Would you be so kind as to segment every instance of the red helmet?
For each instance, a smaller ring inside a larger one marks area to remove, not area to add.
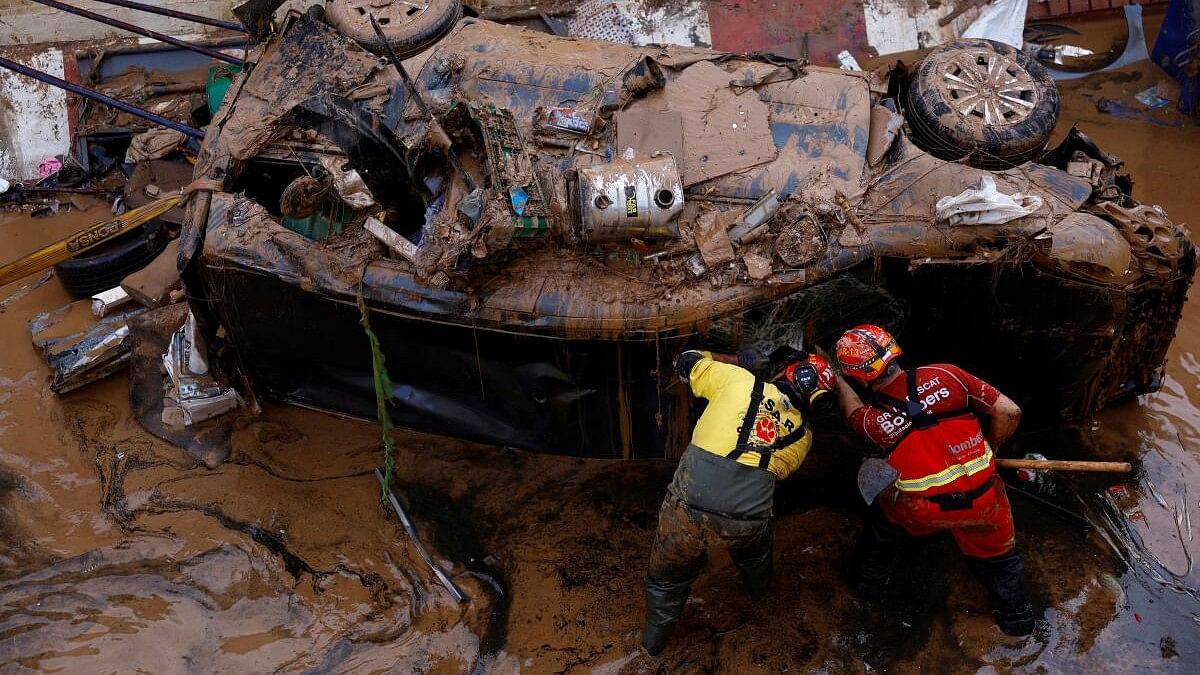
[[[799,352],[796,359],[787,364],[781,372],[778,378],[784,381],[796,392],[805,398],[810,406],[815,405],[817,400],[836,389],[836,374],[830,362],[825,358],[817,354],[810,354]]]
[[[893,336],[882,328],[872,325],[860,325],[845,332],[836,344],[836,360],[846,375],[862,382],[869,382],[879,377],[893,360],[901,355],[902,351]]]

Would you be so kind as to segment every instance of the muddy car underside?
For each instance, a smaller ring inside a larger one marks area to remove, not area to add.
[[[371,361],[357,300],[365,298],[394,383],[393,419],[405,427],[541,451],[599,457],[673,456],[685,447],[693,411],[683,388],[672,387],[668,364],[677,350],[694,345],[734,352],[788,341],[828,348],[841,330],[867,320],[897,331],[909,359],[959,362],[1013,395],[1035,419],[1080,419],[1115,401],[1156,389],[1195,266],[1187,234],[1156,208],[1136,204],[1117,161],[1076,132],[1038,162],[994,172],[936,158],[911,143],[886,100],[896,92],[868,76],[777,59],[752,59],[687,48],[638,47],[565,39],[470,19],[406,68],[414,76],[415,96],[391,65],[311,16],[294,16],[281,34],[256,50],[253,67],[235,81],[205,140],[196,176],[224,181],[224,190],[193,199],[180,246],[183,276],[214,361],[271,398],[366,418],[375,416]],[[979,185],[989,175],[1000,192],[1041,198],[1035,212],[999,225],[950,225],[935,218],[936,201]],[[601,190],[622,180],[611,171],[629,165],[650,175],[649,201],[608,204],[588,190],[594,176]],[[727,239],[765,197],[780,198],[763,228],[734,247]],[[363,226],[370,219],[386,228],[391,246]],[[659,147],[670,147],[675,173],[661,167]],[[593,208],[618,208],[631,222],[612,220]]]

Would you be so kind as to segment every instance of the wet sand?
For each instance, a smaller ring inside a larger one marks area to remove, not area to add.
[[[1181,499],[1200,522],[1200,306],[1191,301],[1170,354],[1164,390],[1098,416],[1081,430],[1025,430],[1017,449],[1055,456],[1138,461],[1145,475],[1125,480],[1129,495],[1115,497],[1130,546],[1115,554],[1102,537],[1018,497],[1013,501],[1032,593],[1046,617],[1030,640],[1007,639],[993,626],[984,596],[947,539],[923,541],[904,565],[906,584],[884,608],[861,607],[847,590],[847,571],[863,513],[853,489],[854,452],[837,438],[820,438],[807,464],[778,491],[776,586],[762,605],[744,599],[727,556],[716,555],[695,589],[676,638],[660,659],[640,653],[641,586],[659,502],[674,466],[666,462],[598,462],[538,455],[404,432],[397,434],[399,488],[435,556],[471,599],[460,606],[434,581],[385,507],[371,470],[382,461],[375,426],[276,404],[234,430],[232,460],[212,470],[143,431],[131,417],[126,375],[59,397],[48,390],[48,372],[30,345],[26,320],[70,300],[53,278],[3,306],[0,324],[0,672],[405,672],[452,673],[863,672],[883,669],[899,672],[1195,672],[1200,666],[1200,604],[1189,591],[1200,586],[1189,556],[1200,548],[1173,519]],[[1160,73],[1145,63],[1063,86],[1061,135],[1075,122],[1104,149],[1125,159],[1141,201],[1161,204],[1175,220],[1200,224],[1200,126],[1162,127],[1097,112],[1095,100],[1104,95],[1136,106],[1132,95],[1158,81]],[[7,259],[104,216],[101,209],[47,220],[0,214],[0,258]],[[1054,484],[1052,499],[1099,521],[1112,477],[1071,478]],[[0,301],[39,278],[0,288]]]

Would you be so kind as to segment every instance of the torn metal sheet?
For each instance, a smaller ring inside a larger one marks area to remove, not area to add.
[[[194,320],[189,319],[172,335],[166,351],[162,356],[162,363],[171,384],[164,397],[163,422],[168,425],[189,427],[212,419],[238,408],[243,402],[234,388],[222,384],[209,375],[207,365],[195,351],[196,347],[193,336]]]
[[[50,387],[55,393],[63,394],[106,377],[128,367],[131,349],[128,321],[145,310],[137,308],[124,311],[96,320],[91,313],[91,300],[81,300],[53,311],[42,313],[30,320],[29,325],[34,346],[40,351],[52,371]]]

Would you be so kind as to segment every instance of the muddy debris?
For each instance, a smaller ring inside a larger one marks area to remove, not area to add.
[[[1187,301],[1196,255],[1185,223],[1197,215],[1180,179],[1195,174],[1196,130],[1164,112],[1130,109],[1122,88],[1155,77],[1149,62],[1063,84],[1055,142],[996,164],[995,149],[949,159],[896,94],[922,67],[894,69],[895,88],[859,74],[769,55],[729,55],[691,47],[614,44],[546,34],[574,8],[487,3],[479,16],[545,25],[536,30],[471,18],[453,22],[429,50],[396,63],[312,11],[270,20],[279,2],[246,2],[235,11],[255,36],[247,67],[175,73],[140,67],[89,82],[101,92],[206,133],[202,141],[87,102],[75,130],[84,156],[57,156],[47,177],[15,183],[0,197],[0,252],[10,261],[130,210],[177,196],[179,204],[119,238],[90,234],[75,259],[95,267],[35,265],[0,289],[0,546],[0,670],[298,671],[315,672],[652,672],[1195,671],[1200,589],[1191,519],[1200,475],[1195,308]],[[660,501],[697,412],[671,377],[671,357],[689,346],[747,354],[788,343],[828,350],[842,329],[868,321],[902,332],[911,359],[959,361],[1020,398],[1027,421],[1011,452],[1136,463],[1131,479],[1007,473],[1039,625],[1025,641],[996,633],[987,601],[945,539],[916,542],[898,566],[895,594],[873,607],[853,595],[849,573],[866,510],[853,487],[862,450],[834,420],[821,421],[810,462],[777,489],[776,579],[765,604],[745,599],[728,556],[712,556],[668,651],[653,659],[639,649],[643,582]],[[396,424],[393,482],[382,502],[375,336],[390,380],[383,417]],[[230,88],[209,101],[212,77]],[[948,213],[956,197],[976,214]],[[670,13],[688,3],[643,3]],[[955,128],[980,124],[968,110]],[[370,337],[358,305],[371,310]]]

